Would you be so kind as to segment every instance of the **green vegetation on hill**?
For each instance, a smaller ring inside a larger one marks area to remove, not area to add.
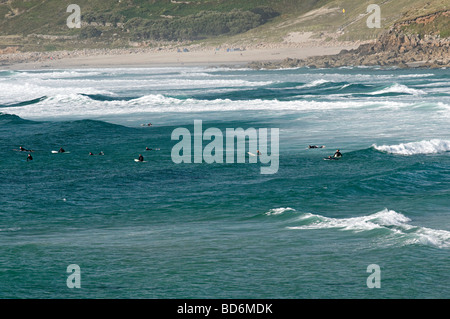
[[[15,37],[16,45],[22,50],[39,50],[40,45],[60,49],[78,47],[121,47],[129,45],[129,41],[179,41],[204,39],[214,37],[236,35],[258,27],[277,17],[302,14],[331,0],[282,0],[278,1],[264,0],[133,0],[0,0],[0,49],[11,44],[11,35],[22,37],[19,42]],[[82,29],[69,29],[66,24],[67,19],[71,13],[66,12],[68,5],[73,3],[80,5]],[[77,39],[66,40],[72,36]],[[47,35],[58,36],[52,38]]]
[[[124,26],[127,31],[131,33],[133,40],[165,40],[173,41],[194,40],[221,35],[232,35],[241,33],[247,31],[263,24],[280,14],[269,7],[258,7],[249,11],[245,11],[234,9],[229,12],[204,11],[181,18],[168,20],[154,20],[139,18],[133,18],[126,22]]]
[[[378,3],[381,9],[381,29],[367,28],[366,21],[368,17],[367,6],[378,1],[368,0],[219,0],[49,0],[0,0],[0,49],[11,46],[30,51],[54,50],[80,48],[109,48],[130,46],[130,42],[144,42],[150,45],[156,41],[206,41],[210,43],[231,42],[259,43],[265,41],[282,41],[289,34],[295,32],[312,32],[314,37],[326,40],[367,40],[374,39],[397,22],[449,8],[448,0],[385,0]],[[449,17],[445,16],[425,25],[417,24],[405,28],[408,32],[440,34],[443,38],[450,34]],[[81,9],[82,29],[69,29],[66,24],[67,19],[71,13],[66,12],[68,5],[73,3],[79,5]]]

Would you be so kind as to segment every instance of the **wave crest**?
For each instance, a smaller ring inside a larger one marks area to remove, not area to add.
[[[427,93],[423,91],[418,89],[414,89],[402,84],[394,83],[394,84],[381,90],[370,93],[368,94],[373,95],[396,94],[401,94],[418,95],[425,94]]]
[[[379,151],[397,155],[407,155],[428,154],[432,154],[450,151],[450,140],[434,139],[426,140],[415,142],[395,144],[396,145],[383,145],[379,146],[375,144],[372,145],[373,148]]]
[[[284,213],[284,212],[291,211],[295,211],[295,209],[288,207],[284,208],[278,208],[270,209],[267,213],[266,211],[265,215],[280,215]]]
[[[411,219],[404,215],[393,210],[388,210],[387,208],[379,212],[370,215],[347,218],[331,218],[316,214],[306,213],[298,220],[303,225],[288,227],[288,229],[303,230],[326,229],[339,229],[343,231],[351,231],[355,233],[365,232],[375,230],[383,230],[388,232],[383,232],[383,238],[376,237],[383,242],[392,241],[397,244],[407,245],[416,244],[428,245],[440,248],[450,248],[450,232],[445,230],[440,230],[417,226],[409,224]]]

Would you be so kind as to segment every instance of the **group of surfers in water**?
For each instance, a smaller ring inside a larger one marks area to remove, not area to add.
[[[21,146],[20,146],[18,151],[29,152],[28,156],[27,157],[27,162],[33,160],[33,158],[31,154],[31,152],[35,152],[34,151],[30,149],[26,149]],[[333,156],[328,156],[328,159],[337,159],[342,157],[342,154],[339,149],[337,149]],[[310,149],[325,148],[325,146],[309,145],[308,148]],[[138,161],[143,163],[144,159],[143,154],[139,154]],[[58,151],[58,153],[65,153],[66,151],[61,147]],[[146,147],[145,151],[160,150],[158,149],[151,149],[153,148]],[[257,155],[261,155],[262,154],[258,149],[257,151]],[[90,152],[89,153],[90,157],[91,156],[95,155],[94,153]],[[103,151],[96,155],[100,155],[104,155]]]
[[[28,152],[27,158],[26,161],[32,161],[33,159],[31,152],[34,152],[34,150],[23,148],[25,147],[20,146],[18,150],[19,151],[24,152]],[[89,152],[90,157],[91,156],[98,155],[104,155],[104,153],[102,150],[100,153],[96,154]],[[147,147],[146,147],[145,151],[160,150],[159,148],[155,148],[155,149]],[[57,152],[57,153],[65,153],[66,151],[61,147]],[[144,161],[142,154],[139,154],[139,156],[138,160],[142,162]],[[56,152],[55,150],[54,153],[56,153]]]

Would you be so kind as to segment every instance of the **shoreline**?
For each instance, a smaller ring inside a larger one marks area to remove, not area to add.
[[[192,66],[208,66],[212,67],[225,66],[245,66],[253,62],[275,62],[290,58],[303,59],[316,56],[336,55],[343,50],[356,49],[362,42],[333,43],[311,42],[309,43],[301,43],[264,44],[248,48],[226,49],[236,47],[223,45],[219,48],[186,46],[186,52],[177,48],[150,49],[146,48],[114,49],[91,49],[72,51],[40,52],[19,52],[0,55],[0,70],[26,70],[106,68],[129,67],[169,67]]]

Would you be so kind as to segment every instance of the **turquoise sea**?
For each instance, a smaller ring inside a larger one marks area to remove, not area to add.
[[[197,67],[167,67],[163,68],[132,68],[0,71],[0,298],[249,298],[298,299],[321,298],[448,298],[450,282],[450,73],[448,69],[418,69],[410,70],[363,68],[261,70]],[[202,120],[203,130],[213,128],[225,133],[227,128],[279,128],[279,170],[274,174],[260,174],[261,162],[252,163],[246,154],[246,163],[174,163],[170,152],[179,141],[170,138],[176,128],[185,128],[194,133],[194,120]],[[79,265],[80,288],[69,288],[67,266]],[[379,288],[368,288],[369,265],[379,265]],[[337,148],[344,155],[340,160],[325,161]],[[140,153],[147,162],[135,163]],[[20,145],[34,152],[18,152]],[[52,154],[62,147],[67,153]],[[326,146],[308,150],[308,145]]]

